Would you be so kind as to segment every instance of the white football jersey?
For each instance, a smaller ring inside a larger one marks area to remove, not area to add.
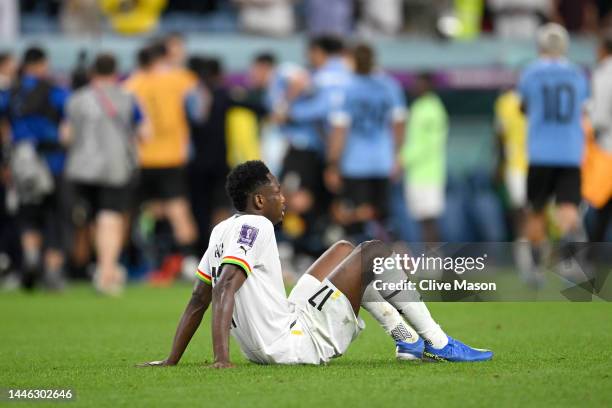
[[[295,305],[286,296],[278,250],[273,225],[268,219],[262,216],[237,214],[219,223],[212,231],[209,246],[199,264],[197,275],[200,279],[214,286],[220,277],[221,264],[232,264],[241,268],[248,277],[236,294],[231,332],[240,345],[241,349],[248,359],[262,363],[270,363],[283,360],[289,352],[288,348],[291,342],[287,340],[291,327],[296,321]]]

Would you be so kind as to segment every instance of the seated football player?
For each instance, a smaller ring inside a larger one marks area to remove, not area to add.
[[[373,273],[373,259],[392,255],[391,250],[380,241],[367,241],[356,247],[345,241],[337,242],[317,260],[302,276],[288,297],[285,292],[274,228],[282,220],[284,213],[284,198],[278,182],[262,161],[250,161],[237,166],[228,176],[226,189],[238,213],[218,224],[212,232],[209,245],[197,269],[198,280],[177,329],[169,356],[164,360],[145,363],[140,366],[170,366],[178,363],[210,304],[214,304],[212,322],[214,368],[232,367],[229,350],[229,334],[233,335],[245,356],[252,362],[263,364],[323,364],[344,353],[363,327],[363,322],[358,317],[361,305],[370,312],[396,341],[398,359],[423,358],[440,361],[480,361],[492,359],[493,352],[472,348],[446,335],[433,319],[422,301],[397,295],[396,291],[374,290],[371,284],[374,277],[391,282],[406,280],[404,270],[389,270],[378,276]],[[412,325],[402,319],[402,314]]]

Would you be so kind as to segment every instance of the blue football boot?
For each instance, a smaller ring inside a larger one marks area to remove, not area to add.
[[[437,361],[456,362],[471,362],[492,360],[493,352],[489,350],[479,349],[475,349],[447,335],[448,339],[448,344],[439,350],[426,343],[423,354],[425,359]]]
[[[423,358],[423,354],[425,346],[425,343],[421,337],[416,342],[412,343],[405,342],[401,341],[396,341],[396,358],[399,360],[417,360]]]

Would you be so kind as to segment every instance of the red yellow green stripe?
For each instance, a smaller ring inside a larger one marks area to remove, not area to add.
[[[198,269],[197,268],[196,276],[201,280],[206,283],[210,285],[212,284],[211,280],[211,276],[202,271]]]
[[[244,260],[233,256],[227,256],[222,259],[221,264],[232,264],[240,267],[244,270],[248,277],[252,272],[251,268],[248,263]]]

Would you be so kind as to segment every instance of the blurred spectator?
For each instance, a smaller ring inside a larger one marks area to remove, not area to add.
[[[136,35],[150,32],[156,29],[159,22],[161,12],[167,4],[167,0],[142,0],[136,1],[114,0],[98,0],[101,10],[109,17],[112,28],[118,33],[124,35]]]
[[[249,89],[247,100],[257,108],[260,118],[264,118],[260,122],[260,139],[262,160],[264,161],[270,170],[276,177],[280,177],[280,173],[282,169],[282,162],[286,152],[287,146],[287,141],[283,136],[279,128],[276,124],[269,120],[270,108],[269,98],[270,98],[269,90],[276,75],[277,71],[277,61],[274,54],[268,52],[264,52],[257,55],[253,60],[249,69]]]
[[[334,34],[344,36],[350,34],[352,30],[354,14],[354,0],[336,0],[332,1],[326,0],[306,0],[306,29],[309,35]]]
[[[248,33],[275,36],[285,36],[291,34],[295,29],[295,21],[293,4],[293,0],[232,0],[239,8],[239,20],[242,30]]]
[[[369,238],[383,238],[379,235],[368,231],[368,223],[375,221],[379,222],[379,232],[389,212],[390,198],[390,179],[395,166],[396,151],[403,134],[406,111],[404,98],[400,88],[387,76],[377,71],[374,52],[369,45],[359,44],[352,51],[356,76],[348,84],[343,102],[331,115],[332,130],[330,135],[325,178],[329,190],[339,194],[340,202],[335,213],[340,223],[345,226],[347,234],[355,241],[359,242]]]
[[[553,0],[488,0],[488,5],[494,16],[494,26],[495,32],[498,36],[506,38],[521,38],[526,39],[534,37],[537,29],[542,23],[547,20],[553,15],[554,5]]]
[[[421,237],[424,242],[439,242],[440,238],[437,223],[445,208],[446,162],[446,146],[448,130],[448,116],[445,108],[439,97],[434,92],[432,86],[432,77],[428,74],[421,74],[418,78],[414,90],[416,98],[410,107],[410,114],[406,131],[406,138],[401,153],[401,158],[405,171],[405,193],[406,201],[410,214],[421,224]]]
[[[142,115],[133,96],[124,91],[117,83],[116,60],[111,54],[99,54],[93,63],[91,84],[82,88],[69,99],[67,107],[68,132],[71,142],[69,149],[66,170],[66,179],[73,183],[79,206],[84,207],[87,219],[95,221],[95,245],[97,257],[97,264],[94,281],[97,290],[102,294],[117,295],[121,290],[126,278],[125,271],[117,264],[123,240],[124,222],[123,214],[129,209],[137,163],[135,134],[137,126],[142,124]],[[144,131],[142,125],[139,132]]]
[[[189,60],[189,67],[199,79],[198,87],[190,92],[187,98],[187,111],[190,125],[191,139],[193,147],[193,155],[189,168],[189,174],[192,209],[200,232],[200,247],[205,248],[208,244],[209,233],[215,225],[230,215],[230,204],[225,192],[225,180],[229,170],[227,159],[227,116],[232,104],[228,88],[223,84],[223,73],[220,61],[212,58],[195,57]]]
[[[591,115],[595,136],[596,145],[591,147],[599,150],[598,157],[591,157],[588,153],[584,166],[590,166],[591,174],[586,173],[583,166],[583,177],[585,184],[583,191],[592,205],[597,209],[597,216],[596,225],[589,239],[594,242],[600,242],[605,241],[607,229],[612,215],[612,184],[609,177],[612,172],[612,31],[607,31],[600,41],[598,59],[599,63],[593,74],[592,85],[592,110]],[[588,162],[589,158],[598,163]]]
[[[598,14],[597,5],[595,0],[554,0],[555,4],[554,17],[554,21],[564,26],[569,32],[596,33],[598,30]]]
[[[277,63],[276,58],[273,53],[267,52],[257,54],[250,65],[248,75],[249,95],[247,98],[250,102],[258,106],[261,111],[267,113],[269,107],[267,101],[267,91],[272,81],[275,71]]]
[[[0,3],[0,40],[9,41],[16,39],[19,35],[19,22],[20,18],[19,13],[19,2],[16,0],[2,0]]]
[[[185,100],[188,94],[196,85],[196,78],[182,69],[173,68],[169,64],[166,48],[164,42],[154,42],[148,52],[149,67],[145,70],[139,70],[126,81],[125,87],[135,94],[146,118],[150,121],[152,128],[151,136],[139,144],[140,172],[139,198],[155,216],[158,220],[166,218],[171,224],[174,238],[180,254],[167,258],[159,271],[153,275],[153,279],[159,283],[170,282],[183,268],[190,276],[197,265],[196,256],[200,254],[197,245],[197,231],[187,198],[188,190],[185,169],[188,157],[189,129],[185,109]]]
[[[364,35],[387,35],[392,36],[398,34],[402,27],[402,18],[403,14],[402,5],[402,0],[360,0],[361,4],[361,18],[358,24],[360,33]]]
[[[102,30],[102,16],[98,0],[62,0],[60,18],[63,34],[74,37],[97,36],[101,34]]]
[[[64,116],[64,106],[69,94],[66,90],[55,85],[48,79],[48,60],[45,52],[36,46],[25,50],[21,69],[22,75],[10,93],[8,100],[8,115],[10,122],[13,147],[11,163],[12,180],[16,187],[19,197],[19,215],[23,253],[23,285],[30,289],[42,275],[45,285],[51,289],[61,289],[64,284],[64,275],[63,271],[65,242],[62,228],[66,224],[63,202],[65,194],[62,178],[65,155],[61,144],[59,128]]]
[[[524,233],[523,229],[524,215],[526,202],[527,158],[526,136],[527,128],[526,118],[521,110],[521,104],[520,97],[517,92],[511,89],[502,93],[495,102],[495,127],[501,149],[502,176],[509,201],[512,218],[514,239],[521,239]]]

